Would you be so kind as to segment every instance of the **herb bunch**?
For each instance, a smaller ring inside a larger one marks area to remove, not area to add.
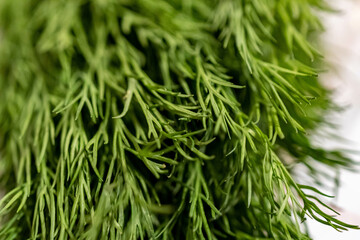
[[[324,212],[319,205],[329,208],[321,198],[322,193],[312,186],[298,184],[292,174],[294,165],[304,165],[315,180],[322,174],[315,166],[321,164],[334,169],[351,167],[353,162],[337,151],[326,151],[311,144],[308,133],[322,123],[325,111],[332,107],[328,92],[319,84],[317,67],[321,62],[321,56],[314,44],[322,26],[313,10],[328,10],[323,0],[220,0],[156,0],[44,0],[0,0],[0,183],[6,194],[0,201],[0,239],[310,239],[301,223],[309,216],[340,231],[357,227],[340,221]]]

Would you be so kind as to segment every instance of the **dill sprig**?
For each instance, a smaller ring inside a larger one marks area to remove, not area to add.
[[[320,85],[317,77],[321,56],[314,44],[314,38],[323,28],[313,9],[328,10],[324,1],[280,0],[223,1],[126,0],[116,1],[86,0],[42,1],[2,0],[0,4],[0,117],[1,186],[7,193],[0,201],[0,239],[310,239],[302,224],[309,216],[340,231],[358,227],[343,222],[323,211],[319,204],[338,214],[323,202],[322,196],[329,197],[312,186],[300,185],[291,174],[293,165],[300,164],[308,168],[315,180],[320,173],[313,165],[319,163],[334,169],[351,167],[353,162],[337,151],[326,151],[311,144],[308,133],[324,121],[324,111],[333,106],[328,98],[329,92]]]

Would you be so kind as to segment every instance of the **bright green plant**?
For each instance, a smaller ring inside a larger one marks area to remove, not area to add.
[[[357,227],[342,222],[320,210],[322,195],[314,186],[299,185],[292,175],[294,165],[304,165],[315,180],[322,174],[315,166],[321,164],[334,169],[351,167],[353,162],[336,151],[326,151],[311,144],[308,133],[324,121],[325,110],[331,108],[328,91],[319,84],[318,75],[321,57],[314,44],[322,26],[313,10],[328,10],[323,0],[112,0],[0,0],[0,165],[1,187],[6,193],[0,201],[0,239],[283,239],[310,239],[302,224],[307,216],[340,230]]]

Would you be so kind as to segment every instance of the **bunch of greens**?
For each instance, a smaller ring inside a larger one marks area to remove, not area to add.
[[[323,121],[324,111],[332,106],[328,98],[329,93],[319,83],[317,75],[321,56],[313,45],[322,26],[313,11],[328,10],[323,0],[124,0],[0,0],[0,184],[5,193],[0,202],[0,239],[274,239],[310,239],[301,223],[309,216],[340,231],[357,227],[342,222],[324,212],[320,205],[330,209],[321,199],[322,193],[313,187],[298,184],[291,174],[294,165],[304,165],[315,180],[323,174],[314,167],[320,164],[336,169],[352,167],[352,162],[337,151],[326,151],[311,144],[308,133]]]

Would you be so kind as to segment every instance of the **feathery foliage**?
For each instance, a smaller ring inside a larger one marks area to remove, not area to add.
[[[327,10],[323,0],[187,0],[181,1],[167,0],[0,0],[0,183],[6,194],[0,201],[0,239],[277,239],[310,239],[301,224],[308,216],[339,230],[355,228],[324,212],[318,205],[328,206],[322,202],[321,193],[314,186],[299,185],[291,174],[294,164],[306,165],[314,179],[319,173],[313,165],[319,163],[334,169],[351,167],[353,162],[336,151],[326,151],[311,144],[308,133],[322,122],[325,110],[331,107],[327,91],[320,85],[317,77],[321,56],[314,44],[322,26],[313,10]]]

